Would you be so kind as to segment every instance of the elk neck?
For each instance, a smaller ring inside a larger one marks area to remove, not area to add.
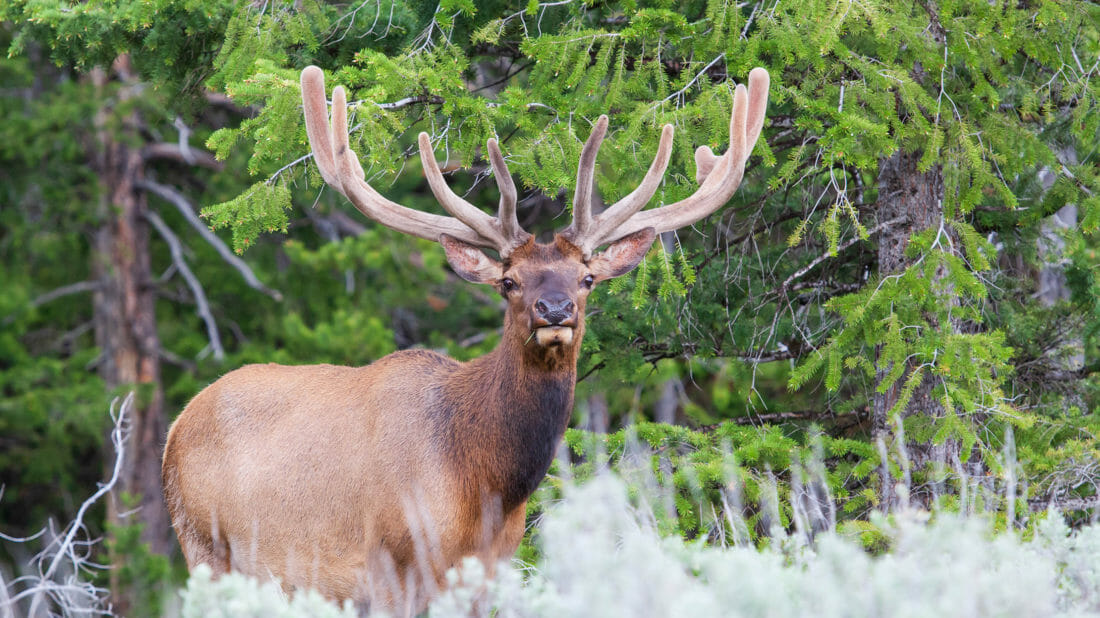
[[[502,340],[493,352],[460,366],[440,388],[447,410],[438,416],[437,435],[467,490],[485,496],[499,496],[505,513],[523,503],[543,479],[552,461],[573,409],[577,356],[584,330],[583,318],[579,319],[571,346],[541,347],[508,315]]]

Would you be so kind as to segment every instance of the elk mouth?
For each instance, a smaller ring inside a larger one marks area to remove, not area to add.
[[[563,345],[567,346],[572,344],[574,333],[574,328],[570,326],[554,325],[537,327],[534,332],[535,339],[538,345],[545,347],[557,345]]]

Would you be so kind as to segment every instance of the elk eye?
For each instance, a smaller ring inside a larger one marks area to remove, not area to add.
[[[589,274],[582,281],[583,285],[587,288],[591,289],[595,283],[593,275]]]
[[[516,282],[510,278],[505,278],[501,280],[501,287],[505,292],[509,292],[515,289],[517,286]]]

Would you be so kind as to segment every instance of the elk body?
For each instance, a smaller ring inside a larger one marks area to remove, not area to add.
[[[368,217],[399,231],[440,242],[453,269],[466,280],[494,286],[507,301],[502,340],[493,352],[464,364],[428,350],[401,350],[364,367],[249,365],[229,373],[196,395],[169,430],[163,465],[166,501],[189,568],[205,563],[218,575],[232,570],[263,578],[276,577],[288,588],[315,588],[330,598],[410,613],[421,611],[442,582],[445,571],[472,554],[490,567],[513,554],[524,532],[526,501],[547,471],[572,411],[578,350],[584,333],[585,300],[594,283],[629,272],[641,260],[658,233],[694,223],[724,205],[740,183],[746,160],[762,128],[768,88],[768,73],[758,68],[735,90],[728,151],[719,157],[703,146],[696,153],[698,192],[680,202],[643,211],[659,184],[671,154],[672,126],[664,126],[656,158],[637,189],[599,214],[591,213],[596,153],[608,126],[601,115],[581,153],[572,224],[547,244],[540,244],[516,222],[516,192],[495,139],[487,141],[487,152],[502,196],[498,216],[493,218],[455,195],[445,184],[426,134],[420,134],[420,154],[432,191],[452,217],[414,211],[385,199],[365,182],[362,167],[349,147],[344,89],[334,88],[330,123],[322,72],[311,66],[302,73],[303,102],[310,143],[322,177]],[[496,249],[501,260],[490,258],[480,248]]]

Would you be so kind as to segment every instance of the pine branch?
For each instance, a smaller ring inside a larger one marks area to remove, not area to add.
[[[787,278],[779,287],[778,291],[783,292],[788,291],[795,280],[804,276],[818,265],[833,256],[831,252],[826,252],[813,260],[808,264],[798,270]],[[881,231],[887,227],[903,222],[906,218],[905,216],[900,216],[881,223],[867,230],[867,235],[870,236]],[[844,250],[862,240],[862,237],[857,236],[836,247],[836,253]]]

